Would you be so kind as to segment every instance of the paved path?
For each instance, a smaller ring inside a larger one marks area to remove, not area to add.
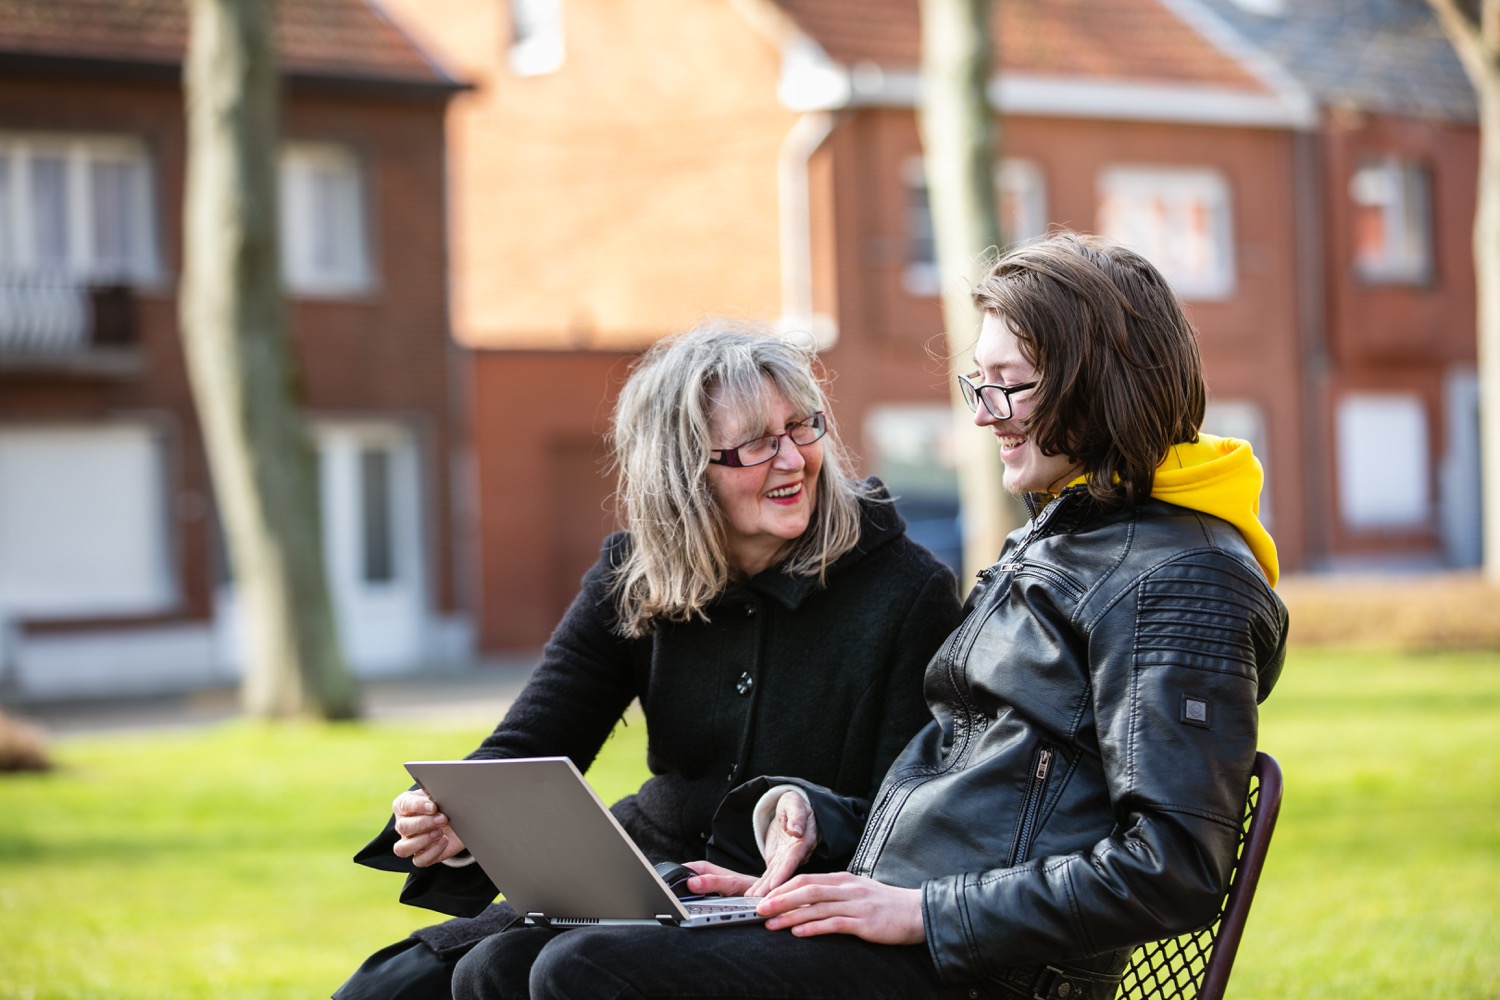
[[[486,728],[497,722],[524,683],[539,657],[539,653],[486,660],[465,669],[409,677],[369,680],[362,684],[362,701],[367,719],[476,719],[476,724]],[[238,690],[232,686],[165,695],[32,702],[5,706],[12,715],[41,724],[50,734],[61,737],[107,731],[199,725],[239,717]]]

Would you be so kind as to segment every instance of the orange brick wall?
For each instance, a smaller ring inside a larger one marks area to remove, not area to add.
[[[569,0],[564,6],[567,58],[560,73],[519,78],[505,66],[509,32],[501,4],[386,0],[384,7],[475,89],[455,100],[451,116],[456,327],[461,342],[475,347],[632,349],[709,315],[775,317],[781,311],[776,151],[796,118],[776,102],[777,55],[728,4],[685,0]]]

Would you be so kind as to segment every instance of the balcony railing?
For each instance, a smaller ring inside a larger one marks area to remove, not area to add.
[[[40,361],[76,359],[104,349],[131,346],[136,340],[135,302],[132,287],[122,284],[102,284],[66,274],[8,271],[0,270],[0,361]]]

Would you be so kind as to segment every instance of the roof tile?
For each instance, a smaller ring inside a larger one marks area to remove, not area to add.
[[[181,63],[185,52],[189,22],[186,0],[0,0],[0,53],[147,63]],[[432,62],[390,21],[366,0],[284,0],[276,5],[276,36],[280,60],[284,70],[322,76],[384,79],[421,82],[451,82],[448,76]]]
[[[1264,92],[1267,87],[1239,62],[1216,47],[1155,0],[1003,0],[994,6],[997,15],[992,20],[999,68],[1012,72],[1152,83],[1180,83]],[[775,0],[788,16],[838,63],[851,66],[867,60],[888,69],[916,69],[920,62],[920,14],[917,0]]]

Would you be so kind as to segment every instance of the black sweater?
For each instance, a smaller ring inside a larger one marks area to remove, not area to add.
[[[703,858],[710,821],[726,791],[755,774],[793,775],[857,798],[869,799],[901,748],[930,717],[921,690],[926,661],[959,621],[960,605],[952,572],[906,535],[904,523],[890,503],[864,502],[861,543],[829,569],[827,586],[772,569],[729,587],[708,610],[709,620],[665,625],[646,637],[625,640],[612,630],[615,608],[608,592],[611,574],[631,540],[621,532],[607,539],[579,594],[544,648],[543,658],[504,719],[471,758],[565,755],[586,771],[623,712],[638,698],[646,717],[650,776],[638,792],[617,802],[612,810],[651,860],[690,860]],[[395,835],[390,823],[355,859],[372,867],[409,873],[401,901],[461,916],[479,913],[497,892],[477,866],[417,868],[390,853]],[[500,930],[509,914],[495,907],[478,920],[454,921],[417,933],[441,951]]]

